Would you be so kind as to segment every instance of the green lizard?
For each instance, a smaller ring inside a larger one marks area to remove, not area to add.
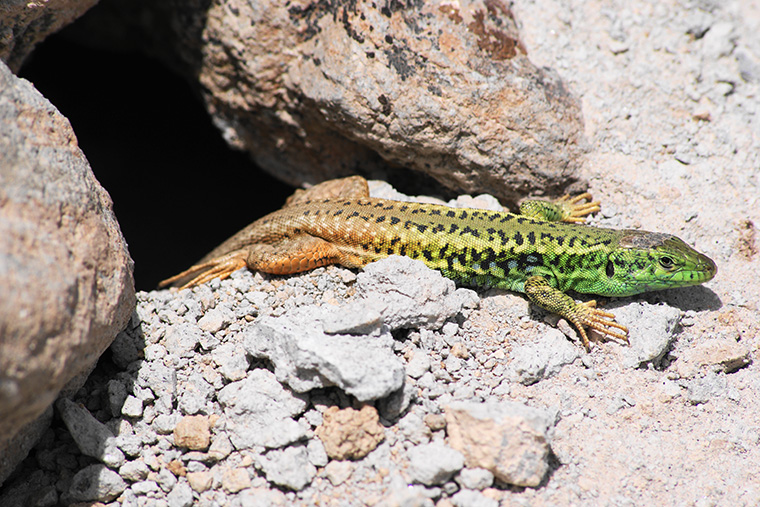
[[[569,291],[604,296],[629,296],[648,291],[700,284],[713,278],[717,270],[714,262],[673,235],[635,230],[613,230],[582,225],[585,216],[601,208],[588,194],[552,201],[526,201],[520,208],[520,214],[386,200],[370,198],[366,180],[358,176],[326,182],[293,195],[282,209],[257,220],[226,241],[189,269],[162,282],[160,286],[180,283],[189,288],[217,277],[224,278],[243,267],[275,274],[291,274],[335,263],[355,269],[393,254],[415,258],[462,285],[500,288],[525,293],[530,301],[569,320],[579,330],[584,347],[590,348],[585,326],[627,342],[628,329],[614,321],[614,315],[596,308],[595,301],[578,303],[565,293]]]

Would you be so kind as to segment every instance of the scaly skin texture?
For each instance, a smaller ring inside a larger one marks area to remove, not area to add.
[[[595,302],[577,303],[567,295],[567,291],[606,296],[628,296],[647,291],[700,284],[713,278],[717,270],[715,263],[674,236],[646,231],[605,229],[581,225],[584,216],[599,209],[598,203],[580,203],[591,196],[587,194],[554,202],[529,201],[521,206],[521,214],[449,207],[369,198],[366,183],[361,177],[330,181],[294,196],[285,207],[254,222],[214,250],[197,265],[163,282],[161,286],[179,282],[191,287],[217,277],[225,277],[241,267],[277,274],[291,274],[334,263],[357,269],[389,255],[402,255],[417,259],[460,284],[481,287],[494,287],[525,293],[532,302],[567,319],[577,327],[587,349],[589,344],[584,325],[627,342],[627,329],[614,321],[614,315],[595,308]]]

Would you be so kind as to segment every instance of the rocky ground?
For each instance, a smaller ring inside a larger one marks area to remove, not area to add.
[[[412,260],[393,258],[372,265],[360,273],[333,266],[297,276],[274,277],[242,271],[192,290],[140,293],[134,317],[73,402],[59,402],[54,426],[0,493],[0,505],[47,505],[97,501],[111,505],[485,505],[757,505],[760,501],[760,379],[757,352],[760,341],[760,290],[755,225],[760,219],[760,38],[760,6],[755,2],[565,2],[516,0],[514,7],[532,62],[554,68],[582,102],[589,148],[583,174],[603,208],[591,224],[672,232],[715,259],[719,275],[704,287],[680,289],[604,302],[631,331],[631,344],[601,343],[586,353],[567,324],[529,305],[523,296],[502,292],[461,289]],[[461,198],[456,205],[494,207],[494,200]],[[393,196],[392,188],[374,183],[374,195]]]

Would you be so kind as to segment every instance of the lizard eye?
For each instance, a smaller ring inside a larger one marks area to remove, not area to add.
[[[672,258],[666,256],[659,259],[659,261],[660,265],[665,269],[669,269],[673,268],[674,264],[674,262]]]

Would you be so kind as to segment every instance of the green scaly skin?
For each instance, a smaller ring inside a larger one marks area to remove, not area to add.
[[[629,296],[648,291],[701,284],[713,278],[717,270],[714,262],[673,235],[635,230],[613,230],[560,221],[581,222],[582,216],[599,209],[597,203],[576,204],[579,198],[554,202],[530,201],[524,203],[519,214],[366,198],[300,202],[266,216],[247,227],[216,249],[200,264],[164,283],[170,283],[188,276],[196,276],[185,286],[192,286],[216,276],[225,276],[242,266],[277,274],[293,273],[332,263],[356,268],[391,255],[402,255],[420,260],[460,284],[479,287],[493,287],[525,293],[532,302],[567,319],[579,329],[585,347],[589,347],[584,325],[608,335],[627,341],[627,329],[613,321],[614,315],[595,309],[595,302],[577,303],[565,293],[571,291],[602,296]],[[271,265],[306,256],[310,260],[293,267],[289,261],[286,268]]]

